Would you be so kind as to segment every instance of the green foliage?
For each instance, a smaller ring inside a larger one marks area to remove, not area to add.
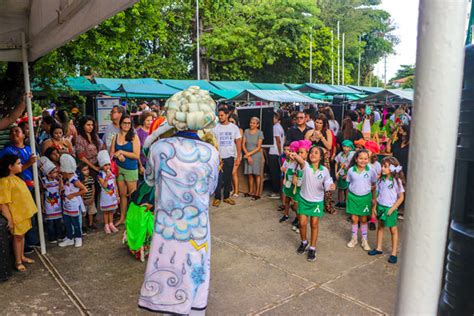
[[[357,79],[358,54],[362,53],[362,81],[366,83],[374,65],[386,54],[392,53],[397,40],[390,32],[394,29],[388,13],[375,8],[380,0],[261,0],[257,1],[243,0],[200,0],[201,57],[204,79],[219,80],[250,80],[262,82],[307,82],[309,75],[309,49],[311,28],[313,37],[313,82],[331,82],[331,30],[336,31],[336,21],[340,21],[341,31],[345,33],[345,84],[354,83]],[[115,77],[134,78],[141,77],[187,79],[196,77],[196,39],[195,0],[141,0],[132,7],[116,15],[64,46],[49,53],[34,64],[32,75],[35,81],[53,98],[65,92],[60,92],[65,76],[90,75],[101,77]],[[0,63],[0,77],[4,67]]]
[[[398,69],[395,75],[390,81],[408,77],[410,76],[414,76],[415,72],[415,65],[400,65],[400,69]]]

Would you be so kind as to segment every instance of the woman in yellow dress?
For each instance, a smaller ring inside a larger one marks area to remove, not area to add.
[[[0,159],[0,189],[0,206],[1,214],[7,219],[9,228],[13,235],[13,244],[15,259],[15,268],[19,271],[25,271],[26,267],[22,263],[32,264],[35,260],[25,257],[24,252],[25,234],[32,228],[31,220],[32,216],[37,213],[37,209],[31,194],[23,180],[15,175],[22,171],[22,165],[18,156],[7,154]]]

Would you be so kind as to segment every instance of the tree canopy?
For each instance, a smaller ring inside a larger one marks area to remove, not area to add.
[[[258,1],[242,0],[200,0],[200,14],[201,78],[213,80],[250,80],[262,82],[307,82],[309,78],[309,49],[311,32],[313,39],[313,81],[329,83],[331,78],[331,60],[336,65],[336,48],[331,54],[331,29],[336,33],[336,21],[340,21],[341,33],[345,33],[345,84],[357,82],[358,54],[362,55],[361,70],[363,82],[367,82],[375,64],[385,55],[393,52],[398,39],[391,34],[394,26],[388,13],[375,7],[381,0],[346,0],[342,1],[324,0],[262,0]],[[104,77],[125,77],[129,78],[144,77],[182,79],[196,78],[196,21],[194,0],[141,0],[137,4],[107,20],[64,46],[51,52],[33,64],[33,77],[45,89],[55,84],[58,79],[68,76],[89,75]],[[10,67],[0,66],[0,80],[4,79]],[[338,43],[334,35],[334,46]]]

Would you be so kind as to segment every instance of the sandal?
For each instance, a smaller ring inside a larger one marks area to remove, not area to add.
[[[30,258],[25,257],[23,258],[22,259],[22,263],[33,264],[36,262],[34,260]]]
[[[251,197],[253,196],[248,193],[244,193],[244,197]]]
[[[258,196],[252,196],[251,200],[255,201],[260,199],[262,197]]]
[[[21,263],[15,263],[15,269],[20,272],[24,272],[26,271],[26,267],[22,264],[24,263],[19,262]]]

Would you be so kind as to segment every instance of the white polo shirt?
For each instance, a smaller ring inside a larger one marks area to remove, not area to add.
[[[394,205],[398,198],[399,194],[405,192],[403,185],[401,181],[393,178],[388,178],[383,176],[377,183],[377,203],[383,206],[390,207]]]
[[[360,173],[355,165],[348,170],[346,181],[349,182],[349,191],[354,194],[358,196],[362,196],[366,195],[371,192],[372,184],[375,184],[377,180],[377,175],[374,169],[368,166],[362,171]]]
[[[321,165],[319,169],[315,170],[312,169],[309,163],[305,161],[305,166],[302,171],[303,171],[302,184],[300,194],[302,198],[309,202],[320,202],[324,200],[324,195],[325,191],[329,191],[331,184],[333,184],[333,181],[331,177],[327,168]]]

